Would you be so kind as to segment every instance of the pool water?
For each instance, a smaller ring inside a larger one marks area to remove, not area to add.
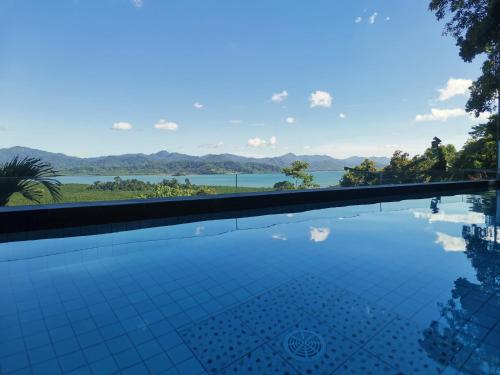
[[[0,238],[0,374],[12,374],[392,374],[500,374],[500,256],[495,223],[500,214],[496,191],[477,194],[315,210],[299,213],[200,222],[74,237],[79,229],[61,230],[61,238],[9,242],[9,237]]]

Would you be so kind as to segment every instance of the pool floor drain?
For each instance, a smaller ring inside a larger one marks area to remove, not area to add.
[[[302,361],[313,361],[321,357],[326,348],[325,342],[321,336],[314,332],[305,330],[297,330],[291,332],[285,336],[283,343],[285,352],[294,359]]]

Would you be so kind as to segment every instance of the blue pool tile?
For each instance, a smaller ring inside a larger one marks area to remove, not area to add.
[[[32,366],[32,371],[33,375],[45,375],[49,374],[54,375],[62,374],[63,372],[60,367],[57,361],[58,360],[53,359],[48,361],[41,363]]]
[[[57,328],[62,326],[69,325],[70,323],[69,319],[67,317],[66,313],[59,313],[59,314],[47,316],[45,317],[45,321],[46,325],[49,330]]]
[[[164,353],[160,353],[144,361],[146,366],[152,374],[158,374],[172,367],[173,365],[171,361],[169,359]]]
[[[92,372],[90,367],[88,366],[84,366],[66,373],[64,374],[67,375],[92,375]]]
[[[188,374],[197,375],[204,374],[206,373],[202,366],[196,359],[192,358],[189,359],[177,365],[176,366],[177,370],[179,374]]]
[[[129,349],[114,355],[114,357],[115,361],[120,369],[123,370],[143,361],[135,349],[131,348],[132,349]]]
[[[192,352],[189,349],[185,344],[181,344],[172,348],[167,351],[167,354],[173,363],[177,364],[184,361],[193,356]]]
[[[54,343],[53,345],[56,352],[59,356],[70,353],[74,352],[80,349],[80,346],[76,338],[73,337],[68,339],[59,341]]]
[[[133,331],[131,331],[127,333],[129,337],[136,347],[137,346],[151,340],[155,337],[154,336],[151,332],[149,328],[145,327],[141,328]]]
[[[104,326],[99,329],[102,336],[105,340],[109,340],[123,335],[124,333],[125,335],[125,331],[123,328],[120,323],[116,323],[105,326]]]
[[[64,372],[68,372],[83,366],[86,365],[86,361],[82,351],[78,351],[58,357],[58,360],[60,365]]]
[[[84,348],[98,344],[104,341],[98,330],[94,330],[94,331],[87,332],[79,335],[77,337],[81,347]]]
[[[178,328],[186,325],[192,322],[190,318],[186,313],[182,312],[181,313],[168,317],[168,321],[174,328]]]
[[[94,324],[94,320],[89,318],[84,320],[79,321],[72,324],[72,327],[76,335],[79,335],[93,330],[97,328],[95,322]]]
[[[0,358],[11,355],[21,352],[25,352],[25,348],[24,341],[21,339],[14,339],[16,340],[9,341],[3,342],[5,343],[0,344]]]
[[[28,353],[30,361],[32,365],[35,364],[49,360],[55,358],[56,354],[53,349],[52,345],[45,345],[47,346],[43,346],[30,350]]]
[[[74,332],[71,326],[70,325],[66,325],[61,327],[60,327],[50,330],[50,336],[53,342],[55,342],[70,338],[75,336]]]
[[[113,357],[109,356],[90,364],[90,367],[94,375],[108,375],[116,373],[119,369]]]
[[[27,335],[24,339],[26,347],[28,350],[41,346],[48,345],[52,344],[49,335],[45,332],[41,332],[34,335],[28,336]]]
[[[99,360],[111,355],[107,347],[104,343],[101,343],[94,346],[86,347],[88,348],[83,349],[84,355],[88,363],[92,363]]]
[[[13,355],[2,358],[0,362],[0,369],[6,373],[22,369],[29,366],[29,362],[27,354],[25,352],[21,352]]]
[[[183,342],[181,338],[177,333],[177,332],[173,331],[159,337],[157,340],[164,350],[167,350],[179,345],[179,344]]]
[[[117,337],[110,340],[106,341],[106,345],[107,345],[112,354],[115,354],[125,350],[131,348],[133,345],[128,336],[124,335]]]
[[[149,373],[148,369],[143,363],[139,363],[122,371],[122,374],[125,375],[132,375],[147,374]]]
[[[138,346],[137,345],[137,349],[143,360],[144,359],[145,360],[158,354],[162,352],[163,352],[163,350],[158,341],[154,340],[150,341],[142,344]]]
[[[156,337],[158,337],[170,332],[174,330],[174,328],[169,322],[167,319],[163,319],[163,320],[149,325],[149,328],[152,334]]]

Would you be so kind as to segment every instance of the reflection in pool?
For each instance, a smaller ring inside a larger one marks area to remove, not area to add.
[[[3,237],[0,248],[0,373],[5,374],[208,374],[498,374],[500,370],[500,257],[496,224],[500,217],[500,207],[496,191],[479,194],[317,210],[300,213],[211,221],[84,236],[58,238],[10,242]]]

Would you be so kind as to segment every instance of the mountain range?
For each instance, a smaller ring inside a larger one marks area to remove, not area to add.
[[[278,172],[284,167],[289,165],[296,160],[308,162],[312,171],[327,170],[341,170],[345,167],[352,167],[361,163],[366,157],[354,156],[343,159],[338,159],[325,155],[296,155],[292,153],[288,153],[281,156],[259,158],[247,157],[231,154],[209,154],[201,156],[196,156],[165,151],[161,151],[151,154],[129,154],[82,158],[59,153],[54,153],[26,147],[16,146],[14,147],[0,149],[0,164],[7,162],[16,156],[38,158],[50,164],[62,174],[69,175],[79,175],[83,174],[94,175],[171,174],[175,175],[192,174],[212,174],[236,172],[241,173],[261,173]],[[390,160],[386,157],[367,157],[375,162],[378,167],[386,166]]]

